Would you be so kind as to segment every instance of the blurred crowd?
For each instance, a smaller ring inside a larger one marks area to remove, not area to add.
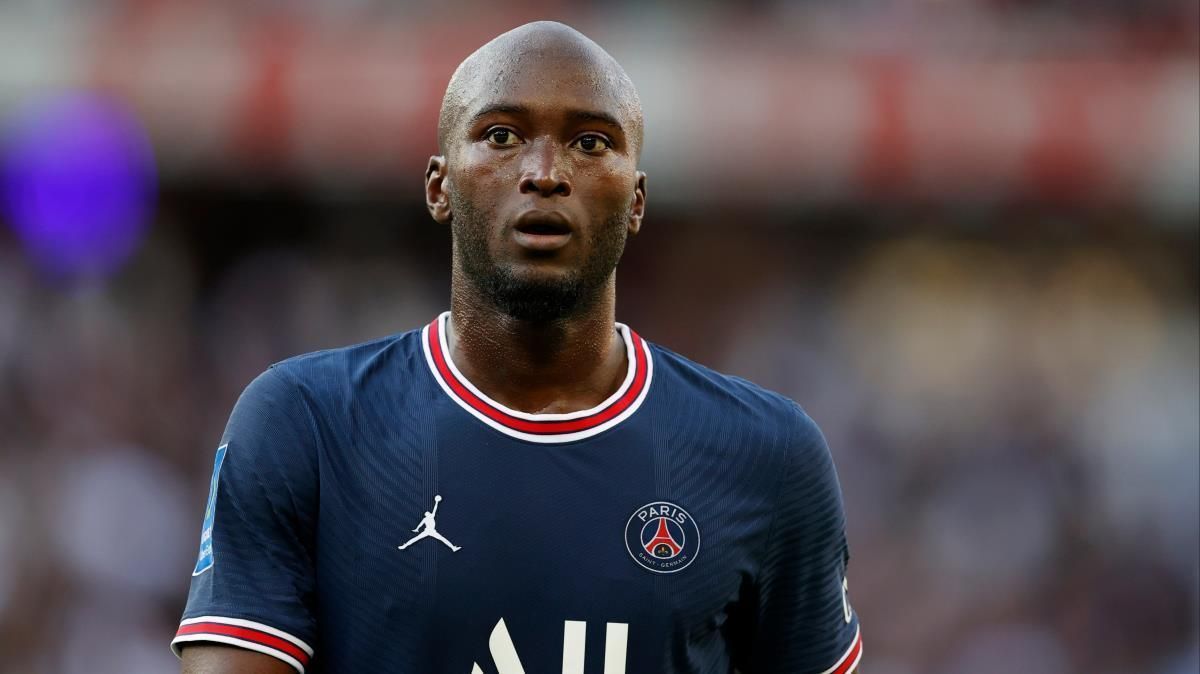
[[[654,342],[792,396],[824,427],[841,473],[850,524],[852,601],[863,619],[870,674],[1185,674],[1197,672],[1200,578],[1196,233],[1025,212],[1016,221],[963,228],[959,219],[898,211],[883,224],[854,211],[745,219],[675,210],[653,213],[620,268],[618,316]],[[241,388],[273,360],[421,326],[448,304],[449,237],[414,202],[299,206],[295,195],[271,191],[219,209],[166,198],[146,245],[117,276],[105,280],[51,279],[29,264],[13,238],[0,234],[0,604],[0,673],[141,674],[177,668],[167,644],[180,615],[196,550],[212,457],[226,417]]]

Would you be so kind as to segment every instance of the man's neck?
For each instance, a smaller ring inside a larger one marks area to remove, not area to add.
[[[616,391],[627,372],[627,360],[623,342],[615,330],[615,291],[609,287],[598,300],[578,315],[546,321],[527,321],[514,318],[475,297],[452,290],[450,319],[447,331],[447,339],[452,360],[466,378],[489,397],[512,409],[529,413],[564,413],[595,407]]]

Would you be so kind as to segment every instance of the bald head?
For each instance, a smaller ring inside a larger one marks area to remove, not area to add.
[[[464,136],[464,123],[479,109],[504,99],[521,83],[528,83],[530,78],[548,94],[568,88],[589,94],[597,106],[610,108],[626,132],[636,154],[640,154],[643,136],[643,119],[640,99],[631,80],[619,63],[600,46],[575,29],[557,22],[541,21],[523,25],[499,36],[482,46],[460,64],[453,75],[443,98],[438,125],[439,152],[450,157],[456,140]]]

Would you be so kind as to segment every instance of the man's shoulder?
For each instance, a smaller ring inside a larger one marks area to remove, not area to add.
[[[814,422],[800,406],[791,398],[741,377],[720,372],[690,359],[658,344],[651,344],[656,370],[655,376],[668,386],[681,388],[688,404],[710,406],[714,413],[720,414],[726,419],[739,419],[762,430],[807,436],[820,431]]]
[[[350,345],[299,354],[274,363],[268,368],[268,372],[311,393],[322,394],[344,390],[348,391],[383,382],[394,385],[410,381],[421,356],[419,328]]]

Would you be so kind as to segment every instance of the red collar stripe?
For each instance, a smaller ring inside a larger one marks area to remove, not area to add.
[[[646,386],[648,368],[645,342],[635,333],[627,328],[633,347],[635,373],[631,383],[625,392],[607,405],[585,416],[564,420],[533,420],[515,416],[476,394],[451,368],[442,347],[441,322],[440,318],[429,324],[427,332],[427,347],[440,377],[457,397],[473,409],[500,424],[515,431],[538,435],[565,434],[589,430],[603,424],[624,412],[637,401]]]

